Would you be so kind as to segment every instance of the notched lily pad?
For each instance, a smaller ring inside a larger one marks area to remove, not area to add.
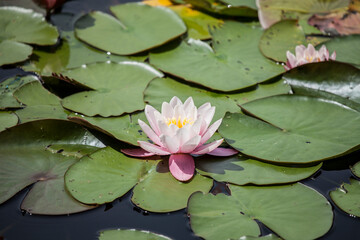
[[[354,166],[350,167],[350,168],[353,173],[354,174],[358,177],[360,178],[360,162],[357,162]]]
[[[281,237],[285,239],[315,239],[323,235],[331,228],[333,215],[330,203],[320,194],[317,191],[298,183],[292,185],[259,187],[257,186],[239,186],[229,185],[231,192],[231,196],[227,196],[223,194],[214,195],[210,194],[195,193],[191,197],[188,204],[188,212],[192,229],[196,235],[210,240],[213,239],[219,240],[224,239],[238,239],[242,236],[251,236],[256,237],[260,235],[260,230],[258,224],[253,220],[257,219]]]
[[[26,44],[47,45],[52,45],[56,43],[59,35],[56,28],[46,22],[44,16],[29,9],[20,8],[20,7],[7,6],[5,7],[0,7],[0,20],[1,24],[0,31],[0,66],[6,64],[12,64],[26,60],[32,52],[32,47]]]
[[[319,161],[343,155],[351,151],[356,150],[360,142],[360,113],[345,106],[337,103],[321,99],[301,96],[287,95],[280,95],[257,100],[242,105],[243,110],[251,115],[250,116],[239,113],[228,113],[225,117],[222,124],[219,129],[219,133],[224,137],[228,144],[247,155],[273,162],[300,163],[306,163]]]
[[[143,230],[129,229],[114,229],[112,230],[107,230],[100,232],[99,240],[111,240],[118,239],[137,240],[171,240],[171,239],[165,236],[147,231]]]
[[[359,203],[360,195],[360,181],[358,181],[354,179],[350,179],[350,184],[344,183],[338,188],[335,190],[330,192],[330,196],[333,201],[340,209],[349,214],[352,216],[355,216],[360,217],[360,201]]]
[[[129,55],[141,52],[161,45],[185,33],[186,27],[180,17],[169,9],[162,7],[154,7],[140,3],[127,3],[110,7],[110,10],[114,16],[100,12],[95,11],[84,16],[77,21],[75,25],[76,36],[81,40],[93,46],[112,53],[123,55]]]
[[[135,186],[133,191],[132,202],[139,207],[146,210],[154,212],[164,212],[175,211],[186,207],[188,198],[192,193],[197,191],[208,192],[212,186],[212,180],[196,174],[191,181],[185,183],[177,181],[170,173],[166,161],[137,159],[128,157],[108,147],[90,155],[89,157],[83,157],[78,163],[73,165],[67,172],[65,178],[66,187],[71,194],[78,200],[87,204],[101,204],[112,201],[122,196]]]
[[[150,53],[150,63],[162,70],[190,82],[196,83],[215,90],[226,91],[233,91],[249,87],[265,81],[278,75],[284,71],[283,67],[263,57],[258,48],[258,41],[262,33],[262,29],[256,24],[247,24],[231,21],[227,21],[221,28],[217,28],[212,30],[213,47],[202,41],[191,39],[182,42],[176,48],[166,51],[161,52],[161,49]],[[226,84],[223,83],[226,79]]]
[[[114,116],[118,116],[124,113],[130,113],[144,108],[143,95],[143,91],[152,79],[163,76],[164,75],[147,64],[133,61],[125,61],[127,62],[112,63],[112,62],[89,64],[82,67],[69,70],[55,76],[71,83],[85,87],[90,90],[77,93],[67,97],[62,100],[62,106],[76,112],[82,113],[88,116],[92,116],[99,115],[105,117]]]
[[[2,167],[0,169],[0,203],[2,203],[27,186],[34,183],[34,185],[23,201],[21,208],[31,213],[53,215],[74,213],[91,209],[92,207],[81,204],[72,198],[64,189],[64,181],[63,177],[67,168],[79,160],[77,156],[62,153],[72,151],[76,149],[81,156],[88,154],[104,145],[87,131],[79,125],[67,121],[57,120],[43,120],[22,124],[8,129],[0,133],[0,163]],[[60,149],[56,152],[46,150],[53,145],[62,145]]]
[[[208,155],[196,159],[196,169],[201,175],[208,176],[220,182],[227,182],[240,185],[250,184],[263,185],[286,183],[299,181],[309,177],[321,168],[322,163],[314,166],[308,167],[284,166],[275,165],[247,158],[242,156],[222,157],[215,157]]]

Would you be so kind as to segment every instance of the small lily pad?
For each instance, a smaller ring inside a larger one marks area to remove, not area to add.
[[[201,175],[208,176],[220,182],[227,182],[239,185],[251,184],[262,185],[296,182],[309,177],[319,170],[322,165],[321,163],[317,165],[309,167],[283,166],[275,165],[247,158],[242,156],[222,157],[215,157],[208,155],[196,159],[196,169]]]
[[[19,121],[17,115],[11,112],[8,112],[0,111],[0,132],[10,127],[15,126],[18,122]]]
[[[360,162],[357,162],[355,165],[350,168],[354,175],[355,175],[360,178]]]
[[[1,24],[0,33],[0,66],[6,64],[12,64],[26,60],[32,52],[32,47],[26,44],[48,45],[52,45],[56,43],[59,35],[56,28],[46,22],[44,16],[29,9],[20,8],[20,7],[7,6],[5,7],[0,7],[0,20]]]
[[[111,240],[118,239],[137,240],[171,240],[171,239],[165,236],[158,234],[153,233],[148,231],[132,229],[115,229],[113,230],[106,230],[102,232],[100,232],[99,240]]]
[[[9,199],[20,190],[31,184],[35,183],[23,201],[21,208],[31,213],[38,214],[48,214],[53,215],[74,213],[91,209],[92,207],[81,204],[75,200],[65,191],[63,177],[68,167],[77,162],[78,156],[69,153],[68,148],[73,150],[77,148],[77,153],[88,154],[104,145],[87,131],[78,125],[67,121],[59,120],[42,120],[21,124],[6,130],[0,133],[0,162],[1,166],[0,173],[0,204]],[[55,152],[47,149],[54,145],[58,145],[62,145],[62,148]]]
[[[105,117],[112,116],[118,116],[124,113],[130,113],[144,108],[143,96],[143,92],[149,82],[156,77],[161,77],[164,75],[150,66],[144,63],[130,61],[116,63],[108,62],[91,64],[63,72],[57,77],[81,86],[84,86],[91,90],[77,93],[67,97],[62,100],[62,105],[66,108],[76,112],[82,113],[88,116],[100,115]]]
[[[155,52],[150,53],[150,63],[162,70],[175,76],[180,77],[187,81],[202,85],[211,89],[223,91],[234,91],[256,85],[258,83],[263,82],[280,74],[284,71],[283,67],[263,57],[258,48],[258,42],[262,33],[262,29],[256,24],[247,24],[231,21],[227,21],[222,27],[214,29],[212,32],[213,43],[211,48],[207,43],[197,40],[191,39],[182,42],[176,48],[166,51],[161,52],[161,49]],[[223,83],[226,78],[226,84]]]
[[[338,188],[335,190],[330,192],[330,196],[333,202],[342,210],[350,215],[360,217],[360,201],[359,203],[360,195],[360,181],[358,181],[354,179],[350,179],[350,184],[344,183]]]
[[[76,36],[81,40],[97,48],[117,54],[124,55],[129,55],[141,52],[161,45],[169,41],[178,37],[186,32],[186,27],[180,17],[168,8],[160,7],[154,7],[140,3],[127,3],[110,7],[110,10],[114,16],[100,12],[95,11],[84,16],[77,21],[75,25]]]
[[[320,194],[317,191],[298,183],[292,185],[259,187],[257,186],[239,186],[229,185],[231,192],[231,196],[227,196],[223,194],[214,195],[210,194],[195,193],[191,197],[188,204],[188,212],[192,229],[196,235],[210,240],[214,239],[218,240],[225,239],[238,239],[242,236],[251,236],[256,237],[260,235],[260,230],[258,224],[253,220],[257,219],[281,237],[285,239],[315,239],[322,236],[331,228],[333,215],[330,203]]]
[[[243,110],[252,116],[248,116],[240,113],[228,113],[225,117],[222,124],[219,129],[219,133],[224,137],[228,144],[247,155],[273,162],[300,163],[306,163],[318,161],[336,157],[355,150],[359,146],[360,140],[360,113],[345,106],[340,104],[321,99],[302,96],[286,95],[280,95],[257,100],[242,105]]]
[[[67,172],[65,178],[66,187],[73,197],[82,202],[88,204],[101,204],[112,201],[122,196],[135,186],[133,191],[132,202],[139,207],[146,210],[154,212],[164,212],[175,211],[186,207],[188,198],[192,193],[197,191],[208,192],[212,186],[212,180],[200,175],[195,175],[191,181],[185,183],[177,181],[170,173],[166,161],[152,160],[146,160],[130,158],[108,147],[90,155],[89,157],[83,157],[78,163],[73,165]]]

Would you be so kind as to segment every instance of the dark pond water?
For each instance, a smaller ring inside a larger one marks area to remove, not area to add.
[[[131,196],[131,191],[123,197],[111,203],[86,212],[64,216],[39,216],[21,212],[20,203],[29,190],[25,189],[11,199],[0,206],[0,240],[71,240],[76,240],[80,239],[95,240],[101,230],[119,228],[133,228],[147,230],[165,235],[174,239],[200,239],[193,234],[185,210],[163,214],[148,213],[134,207],[130,200]],[[303,183],[317,190],[331,201],[328,193],[344,182],[349,182],[349,178],[355,178],[347,167],[360,160],[360,151],[342,158],[325,162],[321,170],[313,177],[303,181]],[[116,0],[75,0],[68,1],[58,13],[52,15],[51,21],[64,30],[71,30],[75,20],[83,14],[91,10],[108,11],[108,6],[126,1]],[[330,231],[320,239],[334,240],[343,239],[360,239],[360,218],[354,218],[341,211],[333,204],[334,216],[334,223]],[[18,69],[10,68],[0,69],[0,81],[23,72]],[[224,191],[224,185],[216,184],[214,188],[214,192]],[[259,222],[263,235],[272,232]]]

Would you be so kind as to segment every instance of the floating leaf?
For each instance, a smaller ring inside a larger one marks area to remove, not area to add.
[[[222,124],[219,129],[219,133],[224,137],[228,144],[235,148],[246,155],[273,162],[300,163],[304,163],[313,162],[336,157],[355,150],[360,143],[360,113],[342,105],[317,98],[289,95],[275,96],[261,99],[242,105],[243,110],[249,113],[252,117],[239,113],[228,113],[225,117]]]
[[[67,121],[57,120],[47,120],[45,121],[36,121],[23,124],[10,128],[0,133],[0,140],[2,144],[0,146],[0,175],[0,203],[2,203],[10,198],[19,191],[31,184],[35,183],[23,201],[21,208],[31,213],[40,214],[48,214],[52,215],[73,213],[87,210],[93,208],[79,203],[72,198],[65,190],[63,176],[68,167],[77,161],[77,157],[69,153],[68,148],[74,149],[85,154],[89,153],[103,146],[101,142],[79,125]],[[56,152],[45,150],[53,145],[63,145],[60,150]]]
[[[18,7],[8,7],[0,7],[0,20],[1,24],[0,33],[0,66],[6,64],[10,64],[26,60],[32,52],[32,47],[25,44],[50,45],[55,44],[59,35],[56,28],[47,23],[42,15],[31,10]]]
[[[173,11],[177,13],[182,19],[187,27],[188,31],[187,32],[189,38],[198,39],[202,40],[211,38],[211,33],[210,35],[209,29],[223,25],[223,21],[206,14],[183,5],[178,5],[170,7]]]
[[[60,103],[60,98],[59,98],[45,89],[39,81],[35,81],[23,85],[22,87],[16,90],[13,94],[16,99],[27,106],[23,109],[15,111],[22,123],[35,120],[44,119],[67,119],[67,111],[63,109]]]
[[[188,212],[190,216],[191,227],[195,234],[209,240],[214,239],[238,239],[242,236],[258,236],[260,233],[259,225],[253,220],[257,219],[281,237],[285,239],[315,239],[325,234],[331,228],[333,216],[330,203],[320,194],[314,190],[301,184],[297,183],[292,185],[260,187],[254,186],[239,186],[229,185],[231,192],[231,196],[227,196],[223,194],[216,195],[197,193],[193,194],[188,203]]]
[[[357,162],[355,165],[350,168],[354,175],[355,175],[360,178],[360,162]]]
[[[335,190],[330,192],[330,196],[333,202],[342,210],[350,215],[360,217],[360,201],[359,203],[360,195],[360,181],[358,181],[354,179],[350,179],[350,184],[344,183],[338,188]]]
[[[143,0],[143,3],[151,6],[171,6],[174,4],[169,0]]]
[[[113,230],[107,230],[100,233],[99,240],[111,240],[118,239],[137,240],[171,240],[171,239],[165,236],[153,233],[148,231],[132,229],[115,229]]]
[[[200,174],[211,177],[217,181],[222,182],[228,182],[240,185],[250,184],[263,185],[294,182],[307,178],[319,170],[322,164],[310,167],[302,167],[282,166],[270,164],[240,156],[235,156],[224,158],[215,157],[207,155],[200,158],[196,159],[196,169]]]
[[[189,86],[168,78],[162,79],[161,77],[150,82],[144,93],[144,100],[157,109],[160,110],[163,102],[168,101],[174,96],[178,97],[183,101],[184,101],[191,96],[197,104],[198,107],[207,102],[210,102],[212,106],[217,107],[213,119],[216,120],[223,117],[227,111],[232,112],[239,112],[239,108],[237,105],[257,99],[269,96],[288,93],[290,89],[288,85],[282,82],[278,82],[270,84],[259,84],[255,90],[240,93],[228,94],[215,93],[208,90]]]
[[[185,33],[186,27],[181,19],[173,12],[167,8],[159,7],[153,7],[145,4],[137,3],[127,3],[110,7],[110,10],[114,16],[100,12],[95,11],[84,16],[77,21],[75,27],[76,36],[81,40],[93,46],[112,53],[123,55],[129,55],[141,52],[161,45]]]
[[[46,12],[45,10],[41,8],[32,1],[26,0],[15,0],[17,1],[11,0],[2,0],[1,2],[0,0],[0,5],[1,7],[6,6],[15,6],[27,9],[31,9],[34,10],[34,11],[44,15],[46,14]]]
[[[330,53],[331,52],[336,51],[337,57],[336,55],[336,60],[339,61],[357,65],[359,68],[360,64],[360,43],[359,45],[360,39],[360,35],[351,35],[349,36],[333,38],[325,43],[326,46]]]
[[[246,24],[228,21],[220,28],[215,29],[212,34],[213,40],[213,48],[201,41],[191,39],[182,43],[174,49],[163,52],[154,52],[150,54],[150,63],[164,71],[176,76],[183,78],[187,81],[196,83],[216,90],[225,91],[232,91],[252,86],[265,81],[278,75],[284,71],[283,67],[263,57],[258,48],[258,41],[262,33],[261,28],[255,24]],[[223,83],[226,78],[226,84]]]
[[[37,80],[39,79],[34,76],[29,75],[22,77],[18,76],[10,78],[2,82],[0,82],[0,109],[15,108],[21,108],[22,106],[13,95],[14,91],[22,86],[27,83],[35,81],[39,81]]]
[[[259,237],[245,236],[239,238],[239,240],[255,240],[259,239],[264,240],[281,240],[281,238],[277,237],[278,236],[271,234],[270,234],[263,236]]]
[[[162,73],[144,63],[130,61],[115,63],[110,62],[102,63],[97,63],[66,71],[59,75],[59,78],[84,86],[92,90],[80,92],[67,97],[63,99],[62,103],[65,108],[91,116],[100,115],[106,117],[111,116],[115,116],[144,109],[143,92],[149,82],[156,77],[162,77]]]
[[[320,92],[319,96],[323,96],[322,92],[328,92],[339,96],[343,98],[341,103],[359,110],[360,112],[360,70],[350,65],[338,62],[333,62],[323,62],[308,64],[292,69],[284,74],[283,78],[289,83],[296,94],[302,94],[315,96]]]
[[[333,0],[329,1],[309,0],[302,1],[284,0],[256,0],[258,8],[259,20],[263,28],[268,28],[275,23],[281,20],[286,19],[308,19],[312,15],[316,13],[326,13],[343,9],[347,8],[349,4],[350,0]]]
[[[197,175],[189,182],[184,183],[178,181],[172,177],[167,165],[164,161],[154,160],[139,160],[134,158],[130,158],[108,147],[94,153],[88,157],[83,157],[78,163],[73,165],[67,172],[65,178],[66,187],[71,194],[78,200],[84,203],[91,204],[102,204],[107,202],[111,202],[117,198],[122,196],[135,186],[133,191],[132,202],[141,208],[154,212],[166,212],[178,210],[186,207],[188,197],[194,192],[199,191],[208,192],[212,186],[212,180],[201,176]]]
[[[255,2],[254,0],[223,0],[219,1],[215,0],[186,0],[184,1],[191,4],[195,7],[204,10],[208,12],[226,16],[249,17],[257,17],[257,12]]]
[[[15,126],[18,122],[18,118],[14,113],[10,112],[6,112],[0,111],[0,132],[10,127]]]

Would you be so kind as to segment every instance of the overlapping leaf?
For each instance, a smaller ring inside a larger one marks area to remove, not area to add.
[[[213,42],[213,48],[202,41],[190,39],[183,42],[175,48],[167,51],[150,53],[150,63],[162,70],[171,74],[182,78],[187,81],[196,83],[212,89],[223,91],[232,91],[252,86],[265,81],[278,75],[284,71],[282,67],[263,57],[258,48],[258,41],[262,33],[262,29],[256,24],[247,24],[236,22],[228,21],[220,28],[215,29],[212,34]]]
[[[297,96],[285,95],[283,96],[276,96],[258,100],[242,105],[243,110],[255,117],[251,117],[240,113],[228,113],[225,117],[222,124],[219,129],[219,133],[224,137],[228,144],[247,155],[273,162],[302,163],[313,162],[336,157],[347,153],[356,149],[360,143],[360,113],[340,104],[316,98]]]
[[[350,168],[353,173],[358,177],[360,178],[360,162],[357,162],[355,165]]]
[[[84,157],[76,164],[71,167],[66,174],[65,179],[66,186],[69,192],[78,200],[84,203],[91,204],[100,204],[110,202],[123,195],[135,186],[132,197],[132,202],[136,205],[143,209],[154,212],[166,212],[178,210],[186,207],[188,197],[194,192],[198,191],[207,192],[211,189],[213,181],[197,174],[191,181],[185,183],[177,181],[171,174],[168,168],[167,161],[151,160],[146,160],[130,158],[108,147],[94,153],[88,157]]]
[[[354,179],[350,179],[350,184],[344,183],[338,188],[335,190],[330,192],[330,196],[334,203],[342,210],[350,215],[360,217],[360,201],[359,203],[360,195],[360,182]]]
[[[191,227],[195,234],[209,240],[214,239],[218,240],[223,239],[238,239],[242,236],[256,236],[260,235],[260,230],[258,224],[253,220],[257,219],[284,239],[315,239],[325,234],[330,228],[332,224],[333,215],[330,203],[320,194],[314,190],[298,183],[292,185],[263,187],[247,186],[238,186],[230,185],[231,196],[227,196],[223,194],[216,195],[197,193],[190,198],[188,205],[188,212],[190,215]]]
[[[14,113],[5,111],[0,111],[0,132],[10,127],[15,126],[18,122],[19,121],[18,118]]]

